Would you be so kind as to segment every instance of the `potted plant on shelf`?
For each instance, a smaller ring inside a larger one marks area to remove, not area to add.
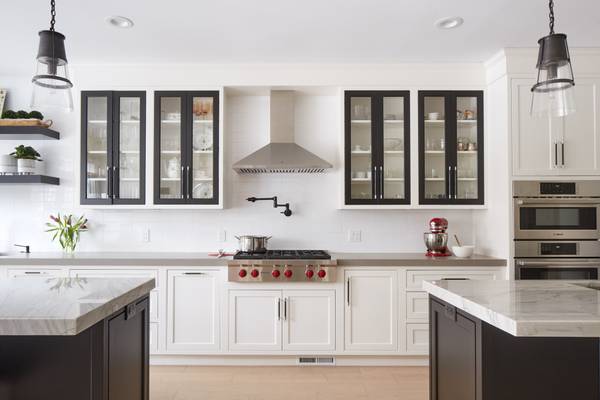
[[[80,239],[80,233],[88,230],[87,222],[89,221],[83,216],[75,217],[71,214],[62,216],[58,213],[57,216],[50,215],[51,222],[46,223],[49,229],[45,231],[54,233],[52,241],[58,239],[61,246],[66,253],[73,253]]]
[[[16,147],[14,152],[10,154],[12,156],[17,159],[17,172],[23,174],[34,174],[38,171],[42,170],[42,168],[36,168],[36,162],[40,162],[44,161],[40,158],[40,154],[33,148],[34,147],[21,145]]]

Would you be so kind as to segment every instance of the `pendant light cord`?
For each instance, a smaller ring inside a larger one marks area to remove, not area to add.
[[[554,34],[554,19],[555,21],[554,12],[554,2],[553,0],[549,0],[549,22],[550,34]],[[53,1],[55,0],[51,0]]]
[[[55,0],[51,0],[50,2],[51,6],[51,16],[50,27],[50,31],[54,32],[55,30],[54,26],[55,24],[55,18],[56,14],[55,7]]]

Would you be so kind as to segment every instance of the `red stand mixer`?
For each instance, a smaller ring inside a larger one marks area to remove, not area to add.
[[[427,249],[426,255],[429,257],[441,257],[450,256],[451,254],[447,247],[448,237],[446,231],[448,227],[448,221],[444,218],[432,218],[429,222],[430,232],[424,233],[424,239]]]

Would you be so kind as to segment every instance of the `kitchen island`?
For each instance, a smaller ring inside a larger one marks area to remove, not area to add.
[[[138,278],[129,279],[16,277],[0,280],[0,400],[60,399],[65,400],[143,400],[148,398],[148,295],[155,285],[154,279]]]
[[[600,283],[596,281],[461,281],[425,281],[422,288],[429,293],[430,337],[430,375],[432,400],[516,400],[533,399],[556,400],[560,399],[597,400],[600,396]]]

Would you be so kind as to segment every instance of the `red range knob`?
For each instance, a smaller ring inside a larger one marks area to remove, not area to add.
[[[311,269],[307,269],[309,270],[306,270],[305,274],[308,279],[312,279],[314,275],[314,271]]]
[[[251,273],[250,273],[253,278],[257,278],[259,275],[260,274],[258,270],[256,269],[252,269]]]
[[[276,269],[274,269],[271,273],[271,274],[274,278],[278,278],[280,275],[280,271]]]
[[[318,271],[318,277],[322,279],[325,278],[327,274],[325,270],[322,269]]]
[[[246,277],[247,273],[248,272],[244,269],[241,269],[238,273],[238,275],[242,278]]]
[[[285,277],[287,278],[291,278],[293,274],[292,270],[290,269],[286,269],[284,272]]]

